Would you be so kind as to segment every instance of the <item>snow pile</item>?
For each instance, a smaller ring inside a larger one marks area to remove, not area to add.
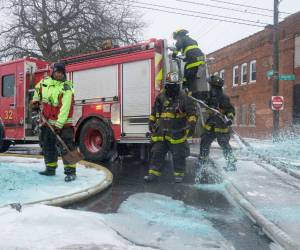
[[[1,157],[0,169],[1,173],[0,178],[0,206],[3,205],[13,203],[24,203],[57,197],[77,192],[95,185],[105,179],[105,173],[94,169],[88,168],[78,164],[77,173],[78,178],[73,182],[68,183],[64,182],[63,164],[60,160],[57,171],[57,175],[48,177],[40,175],[37,173],[45,168],[44,163],[42,159],[36,159],[12,157]]]
[[[42,205],[25,206],[20,213],[13,209],[7,207],[0,209],[0,222],[2,229],[0,232],[0,249],[44,250],[61,249],[95,249],[118,250],[131,250],[152,249],[150,248],[144,248],[136,246],[124,239],[106,225],[105,221],[101,215],[94,213],[70,210]]]

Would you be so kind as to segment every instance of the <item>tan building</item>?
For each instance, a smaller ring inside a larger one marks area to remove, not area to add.
[[[225,89],[236,109],[235,129],[243,136],[261,138],[271,136],[273,123],[271,106],[272,86],[272,79],[266,75],[272,68],[272,27],[267,26],[264,30],[230,45],[220,49],[207,56],[216,58],[209,68],[211,74],[218,74],[225,79]],[[284,110],[280,112],[280,127],[289,129],[300,123],[300,11],[288,17],[279,24],[280,32],[280,45],[279,74],[284,74],[295,75],[296,80],[280,80],[279,85],[279,95],[284,96]]]

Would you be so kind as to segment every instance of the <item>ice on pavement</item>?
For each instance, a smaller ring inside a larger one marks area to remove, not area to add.
[[[94,249],[121,250],[126,249],[130,250],[155,249],[175,250],[216,249],[234,249],[213,226],[211,222],[205,218],[206,211],[188,206],[181,202],[162,195],[147,193],[140,193],[131,196],[122,204],[117,213],[104,215],[95,213],[65,209],[37,204],[24,206],[20,213],[9,207],[0,208],[0,222],[2,230],[0,232],[0,239],[6,239],[0,241],[0,249]]]
[[[300,138],[295,136],[288,136],[284,137],[277,141],[267,140],[257,140],[259,139],[253,140],[247,139],[247,140],[250,144],[255,150],[255,151],[261,155],[284,160],[288,159],[288,163],[291,163],[291,161],[296,165],[300,165],[300,147],[299,149],[300,142]]]
[[[233,249],[230,243],[226,241],[209,220],[205,219],[207,214],[204,210],[185,205],[182,201],[174,200],[172,198],[157,194],[147,193],[141,193],[130,196],[120,207],[117,214],[106,215],[110,218],[108,223],[122,235],[129,239],[133,240],[139,244],[151,246],[161,249],[179,250],[210,249]]]
[[[24,203],[57,197],[77,192],[95,185],[100,182],[106,177],[104,172],[78,165],[77,172],[78,177],[75,182],[68,183],[64,182],[63,164],[60,160],[57,171],[57,175],[48,177],[37,174],[40,171],[45,169],[43,159],[24,158],[16,157],[7,157],[1,156],[0,171],[1,171],[0,180],[0,206],[5,204],[16,203]]]
[[[24,206],[20,213],[15,210],[8,207],[0,208],[0,222],[1,226],[0,237],[0,249],[41,250],[64,249],[85,249],[126,250],[133,250],[152,249],[150,248],[135,246],[127,240],[123,238],[116,232],[107,226],[105,220],[101,214],[73,210],[69,210],[56,207],[41,205]]]

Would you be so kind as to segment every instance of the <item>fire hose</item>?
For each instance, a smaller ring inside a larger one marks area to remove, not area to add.
[[[204,107],[220,117],[224,123],[227,123],[229,120],[226,115],[223,114],[218,110],[214,108],[210,107],[203,101],[199,99],[195,98],[191,96],[190,96],[193,100],[197,102]],[[230,129],[234,137],[242,148],[252,149],[252,146],[243,138],[231,127],[230,128]]]

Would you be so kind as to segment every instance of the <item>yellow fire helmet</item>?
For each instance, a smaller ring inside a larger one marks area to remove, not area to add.
[[[188,30],[184,29],[177,29],[177,30],[173,32],[173,39],[175,39],[179,36],[184,36],[188,34],[190,32]]]

